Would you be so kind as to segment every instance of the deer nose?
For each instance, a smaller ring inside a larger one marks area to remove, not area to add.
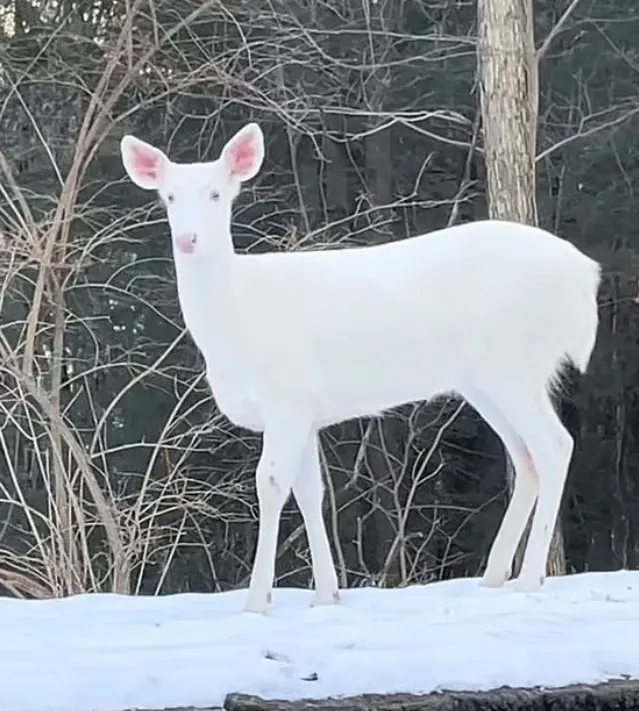
[[[195,250],[196,245],[197,241],[197,235],[194,233],[181,233],[176,239],[176,244],[179,251],[186,254],[192,254]]]

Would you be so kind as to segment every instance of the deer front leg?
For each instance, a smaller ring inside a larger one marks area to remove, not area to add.
[[[245,607],[246,612],[265,613],[269,602],[275,574],[275,564],[280,517],[282,509],[290,494],[292,486],[300,468],[312,429],[307,419],[294,412],[285,412],[279,411],[276,417],[265,418],[265,425],[262,450],[256,473],[256,485],[259,508],[259,519],[258,542]]]
[[[322,510],[323,488],[319,455],[319,440],[316,432],[309,439],[298,475],[293,484],[293,493],[303,518],[311,554],[312,565],[316,591],[314,605],[320,605],[339,603],[338,583]]]

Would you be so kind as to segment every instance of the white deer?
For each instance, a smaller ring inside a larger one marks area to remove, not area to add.
[[[232,206],[242,184],[256,176],[264,158],[263,132],[256,123],[248,123],[226,143],[218,160],[202,163],[175,163],[158,149],[128,134],[121,141],[121,155],[128,175],[140,188],[157,191],[166,207],[171,233],[179,300],[185,323],[205,360],[207,377],[219,410],[235,424],[263,434],[263,445],[255,476],[259,509],[259,537],[244,610],[264,613],[271,600],[281,510],[292,490],[304,520],[310,548],[315,589],[314,605],[339,602],[338,582],[322,512],[323,487],[318,450],[318,430],[352,418],[378,415],[392,408],[449,392],[465,398],[501,438],[514,463],[516,477],[510,502],[489,554],[482,585],[498,588],[510,578],[513,557],[533,508],[537,504],[516,590],[539,592],[545,577],[547,558],[574,444],[556,413],[550,395],[567,361],[585,373],[595,342],[598,325],[597,300],[601,266],[569,243],[543,230],[514,223],[488,220],[456,226],[387,244],[357,248],[244,255],[235,253],[231,233]]]

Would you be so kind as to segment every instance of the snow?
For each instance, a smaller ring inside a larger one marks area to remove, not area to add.
[[[639,572],[624,571],[612,573],[587,573],[548,580],[541,594],[517,594],[510,585],[501,589],[481,589],[473,578],[391,590],[364,588],[345,591],[340,606],[311,608],[312,591],[276,588],[272,610],[265,617],[242,612],[245,590],[219,594],[187,594],[158,597],[129,597],[106,594],[82,595],[59,600],[31,601],[0,598],[0,708],[4,711],[112,711],[179,706],[220,706],[228,692],[245,692],[269,698],[291,699],[372,693],[491,689],[500,686],[559,686],[575,683],[592,683],[620,677],[639,678]]]

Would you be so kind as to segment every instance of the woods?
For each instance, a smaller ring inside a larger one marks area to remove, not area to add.
[[[638,564],[639,498],[636,385],[639,374],[635,187],[639,178],[638,14],[629,0],[542,0],[519,4],[526,17],[490,17],[488,0],[475,4],[379,1],[375,3],[227,1],[35,2],[2,2],[0,207],[3,246],[0,392],[0,586],[11,595],[45,597],[83,591],[138,593],[224,590],[247,584],[258,527],[253,477],[261,443],[220,416],[203,377],[203,365],[179,313],[165,213],[153,197],[126,185],[118,151],[120,137],[130,132],[183,161],[212,159],[240,125],[257,120],[266,135],[266,164],[237,200],[233,226],[236,250],[253,252],[377,243],[490,216],[534,222],[570,240],[604,265],[598,342],[588,376],[567,382],[559,407],[576,445],[556,539],[553,572],[634,568]],[[502,448],[494,434],[467,404],[446,398],[407,406],[385,417],[346,423],[321,433],[326,490],[325,513],[341,586],[392,586],[479,573],[509,496]],[[277,563],[278,585],[309,586],[310,555],[298,510],[290,501],[284,513]],[[498,61],[509,42],[525,47],[513,76]],[[512,88],[500,105],[496,89]]]

